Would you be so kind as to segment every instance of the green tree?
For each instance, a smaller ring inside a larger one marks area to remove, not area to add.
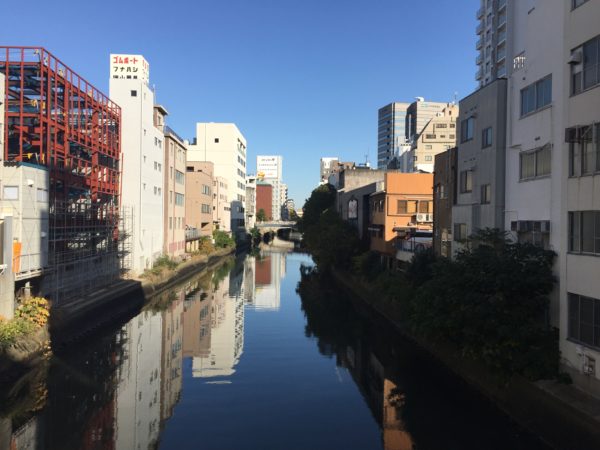
[[[504,234],[496,230],[484,230],[470,237],[468,247],[457,254],[454,262],[443,258],[437,260],[429,259],[430,268],[425,268],[427,261],[419,260],[420,270],[428,272],[428,277],[420,277],[414,285],[418,286],[412,304],[410,320],[415,330],[430,338],[454,342],[466,356],[482,361],[502,374],[520,373],[532,379],[553,376],[558,372],[559,355],[555,330],[550,327],[546,320],[549,303],[549,296],[555,281],[552,271],[554,253],[532,245],[509,242]]]
[[[214,230],[213,235],[214,243],[215,247],[220,248],[234,247],[235,243],[234,239],[227,233],[223,231],[219,230]]]
[[[267,219],[265,210],[262,207],[257,213],[256,217],[257,221],[261,222],[265,222]]]

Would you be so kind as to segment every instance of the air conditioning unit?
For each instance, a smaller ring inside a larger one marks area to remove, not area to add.
[[[433,214],[426,214],[426,220],[424,221],[429,222],[433,222]]]
[[[581,51],[574,51],[570,56],[568,60],[568,64],[571,65],[576,65],[581,64],[583,59],[583,55]]]
[[[542,221],[541,228],[541,232],[544,233],[550,233],[551,228],[550,221]]]
[[[429,221],[427,219],[429,215],[427,214],[420,213],[416,215],[417,222],[425,222]]]
[[[586,375],[595,375],[595,359],[589,357],[588,355],[584,356],[583,373]]]

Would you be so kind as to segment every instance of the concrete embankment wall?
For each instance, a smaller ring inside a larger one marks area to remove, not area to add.
[[[403,336],[416,344],[489,399],[522,426],[534,434],[539,436],[551,447],[557,449],[580,450],[600,449],[600,402],[592,401],[588,397],[571,386],[565,386],[553,381],[531,382],[520,376],[513,376],[507,384],[481,364],[465,358],[451,345],[427,342],[411,334],[402,324],[392,303],[375,295],[366,287],[345,274],[336,272],[334,276],[339,285],[346,293],[360,313],[376,320],[385,320]]]

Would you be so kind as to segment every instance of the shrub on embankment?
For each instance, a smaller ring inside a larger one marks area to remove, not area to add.
[[[438,258],[430,251],[417,253],[404,272],[392,272],[381,266],[379,255],[363,250],[354,230],[333,211],[334,189],[326,185],[315,190],[305,205],[305,216],[302,220],[306,246],[312,254],[320,270],[341,269],[368,289],[373,302],[385,306],[385,311],[394,311],[392,319],[400,322],[407,331],[430,342],[449,342],[468,358],[482,362],[503,377],[518,373],[530,379],[550,378],[558,375],[559,356],[557,331],[548,324],[549,296],[556,282],[552,273],[554,253],[532,245],[510,242],[504,233],[497,230],[483,230],[472,236],[453,260]]]
[[[32,297],[22,301],[15,312],[15,318],[10,320],[6,320],[0,317],[0,351],[14,345],[22,338],[35,332],[46,325],[49,317],[49,304],[46,299],[39,297]]]

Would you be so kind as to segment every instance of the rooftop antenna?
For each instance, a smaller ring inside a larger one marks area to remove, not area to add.
[[[455,106],[457,103],[458,92],[456,90],[454,93],[454,100],[453,102]]]

